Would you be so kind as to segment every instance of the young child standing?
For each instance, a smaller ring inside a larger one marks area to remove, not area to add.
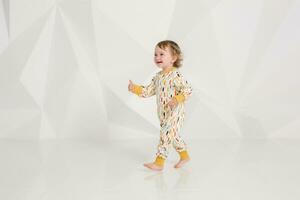
[[[144,164],[144,166],[152,170],[160,171],[163,170],[164,164],[169,152],[170,147],[173,146],[180,156],[180,159],[174,167],[179,169],[181,167],[190,160],[187,150],[186,144],[180,136],[179,131],[182,126],[184,119],[184,102],[188,99],[192,92],[192,89],[190,85],[183,77],[181,73],[178,69],[181,65],[182,57],[182,53],[180,47],[173,41],[169,40],[165,40],[158,43],[155,48],[154,62],[161,69],[152,79],[150,84],[146,86],[138,85],[129,80],[128,90],[133,93],[141,97],[148,97],[156,95],[157,108],[157,112],[160,123],[161,130],[160,131],[160,140],[157,149],[156,158],[154,162]]]

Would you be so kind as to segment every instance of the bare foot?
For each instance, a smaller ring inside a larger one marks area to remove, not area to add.
[[[175,166],[174,164],[174,168],[179,168],[186,164],[189,160],[190,162],[190,158],[186,158],[188,159],[182,159],[184,160],[180,159],[179,161]]]
[[[157,171],[162,171],[163,169],[164,168],[153,163],[145,163],[144,166],[152,170]]]

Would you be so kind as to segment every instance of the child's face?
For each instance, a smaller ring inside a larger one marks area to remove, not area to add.
[[[173,66],[173,64],[176,60],[177,59],[175,55],[174,57],[171,52],[170,47],[166,47],[165,49],[161,49],[160,47],[156,46],[155,49],[154,61],[158,67],[164,69]]]

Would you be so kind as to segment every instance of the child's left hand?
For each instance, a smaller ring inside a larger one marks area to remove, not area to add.
[[[173,97],[167,104],[167,105],[172,109],[178,105],[178,103],[176,99],[176,98]]]

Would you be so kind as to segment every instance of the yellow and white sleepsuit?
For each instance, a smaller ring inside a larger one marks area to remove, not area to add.
[[[173,146],[179,154],[181,159],[185,159],[189,158],[186,148],[186,144],[180,136],[179,131],[183,124],[185,112],[184,111],[184,101],[192,94],[192,89],[189,83],[185,80],[180,72],[177,68],[173,67],[169,71],[165,72],[161,71],[157,73],[152,79],[150,84],[146,86],[138,85],[134,85],[133,90],[134,93],[141,97],[148,97],[156,95],[157,108],[157,112],[160,123],[161,130],[160,131],[160,139],[157,150],[155,163],[160,166],[164,165],[164,160],[167,158],[170,146]],[[178,103],[177,106],[172,109],[166,104],[174,97],[175,97]]]

